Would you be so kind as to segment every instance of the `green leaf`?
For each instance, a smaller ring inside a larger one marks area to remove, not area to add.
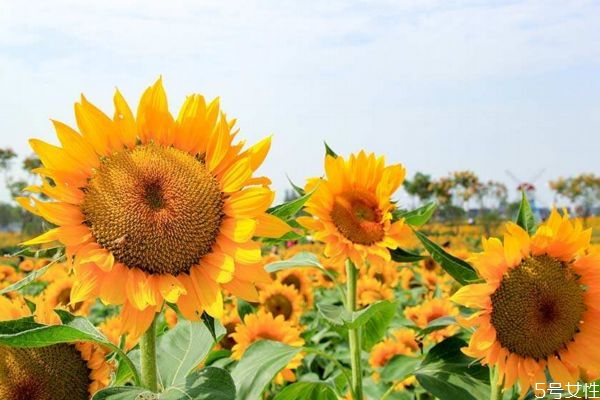
[[[95,393],[91,400],[159,400],[159,395],[151,392],[144,388],[128,386],[129,387],[114,387],[106,388]]]
[[[187,400],[191,399],[198,400],[235,400],[236,396],[236,392],[235,385],[231,376],[226,370],[214,367],[208,367],[206,368],[192,372],[186,379],[184,384],[167,388],[160,396],[160,400]]]
[[[391,250],[390,248],[390,254],[393,261],[400,262],[407,262],[405,263],[416,262],[427,258],[430,256],[425,256],[409,252],[403,249],[398,247],[398,248]]]
[[[251,314],[255,312],[255,308],[251,304],[244,300],[238,297],[237,302],[237,311],[241,321],[243,321],[245,316],[248,314]]]
[[[246,351],[242,358],[232,372],[232,376],[237,388],[236,400],[254,400],[259,399],[261,394],[266,386],[272,381],[276,374],[288,364],[296,354],[300,352],[303,348],[289,346],[282,343],[265,340],[261,340],[252,344]]]
[[[337,400],[338,398],[333,389],[328,385],[322,382],[297,382],[284,388],[273,400],[300,400],[298,399],[307,400]]]
[[[298,198],[289,201],[270,208],[266,211],[270,214],[279,218],[283,220],[287,220],[294,217],[302,208],[307,201],[312,195],[314,190],[309,193],[307,193]]]
[[[445,316],[436,319],[432,321],[424,328],[418,333],[418,336],[422,337],[427,335],[435,331],[446,328],[447,326],[452,325],[456,323],[456,319],[451,316]]]
[[[0,290],[0,295],[2,295],[13,291],[20,290],[34,281],[38,278],[45,274],[48,270],[56,261],[54,261],[39,269],[28,274],[26,277],[19,281]]]
[[[417,367],[421,361],[419,358],[405,355],[396,355],[385,365],[381,372],[381,380],[387,382],[400,382],[413,375],[417,369]]]
[[[185,384],[187,375],[203,361],[215,344],[212,334],[205,324],[200,322],[193,322],[186,320],[181,320],[175,327],[158,338],[157,351],[157,362],[159,374],[163,387],[167,387],[181,385]],[[216,335],[219,340],[225,333],[225,329],[217,321],[216,330]]]
[[[414,210],[406,212],[399,212],[394,215],[395,219],[404,218],[405,222],[410,225],[414,227],[419,227],[427,223],[433,215],[435,211],[437,206],[434,202],[431,202]]]
[[[457,281],[463,285],[476,282],[479,279],[474,269],[466,262],[448,253],[441,247],[432,241],[425,235],[418,231],[413,231],[434,260],[449,274]]]
[[[346,326],[352,319],[351,314],[346,310],[344,306],[338,305],[321,304],[317,304],[317,308],[320,314],[325,320],[334,325],[339,326]]]
[[[203,322],[208,329],[209,333],[210,332],[214,342],[217,342],[217,336],[215,324],[215,319],[207,313],[204,311],[201,316],[201,318]]]
[[[524,191],[522,193],[522,198],[520,204],[519,209],[516,220],[516,224],[518,225],[526,231],[532,236],[535,232],[535,228],[536,224],[535,221],[535,217],[533,213]]]
[[[337,158],[338,156],[338,154],[330,148],[326,141],[324,142],[326,153],[326,155],[333,156],[331,157]]]
[[[381,340],[387,331],[390,323],[396,313],[396,302],[380,301],[369,306],[370,311],[367,312],[369,316],[363,324],[358,324],[362,327],[361,331],[362,335],[362,344],[363,350],[369,351],[375,344]],[[355,322],[358,318],[355,315]]]
[[[325,269],[319,261],[317,256],[315,254],[308,252],[299,252],[292,257],[286,260],[273,262],[265,265],[265,270],[270,273],[288,269],[297,268],[315,267],[320,269],[325,271]]]
[[[393,316],[396,310],[397,306],[395,302],[392,302],[385,300],[373,303],[362,309],[352,313],[352,318],[347,325],[351,328],[358,328],[368,323],[368,321],[374,318],[383,316],[384,315],[389,315]]]
[[[435,346],[429,351],[415,375],[419,383],[429,392],[441,400],[453,400],[457,399],[476,400],[488,398],[490,392],[489,381],[489,370],[462,353],[461,348],[468,344],[464,341],[456,337],[450,337]]]
[[[304,196],[306,193],[304,189],[296,185],[286,174],[286,177],[288,181],[296,193],[300,195],[300,196]]]

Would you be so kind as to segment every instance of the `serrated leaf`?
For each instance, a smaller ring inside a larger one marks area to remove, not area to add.
[[[187,376],[184,384],[167,388],[160,396],[160,400],[187,400],[191,399],[198,400],[235,400],[236,396],[236,392],[235,385],[231,376],[226,370],[214,367],[209,367],[193,372]]]
[[[296,382],[284,388],[273,400],[337,400],[338,398],[334,390],[328,385],[322,382]]]
[[[293,268],[311,267],[315,267],[325,271],[325,269],[319,261],[318,257],[314,254],[309,252],[299,252],[292,257],[286,260],[273,262],[265,265],[265,270],[270,273]]]
[[[362,326],[361,332],[362,336],[362,346],[363,350],[369,351],[375,344],[381,340],[387,331],[390,323],[396,313],[396,302],[381,301],[371,305],[372,309],[367,320],[358,326]]]
[[[330,148],[330,146],[326,143],[328,142],[324,142],[326,153],[326,155],[333,156],[331,157],[337,158],[338,156],[338,154]]]
[[[476,400],[487,398],[490,392],[489,381],[489,369],[480,365],[462,353],[461,348],[467,346],[466,342],[456,337],[450,337],[435,346],[429,351],[415,375],[419,383],[429,392],[441,400],[453,400],[457,399]]]
[[[433,202],[431,202],[414,210],[406,212],[401,212],[394,215],[395,219],[404,218],[405,222],[410,225],[414,227],[419,227],[427,223],[433,215],[437,207],[437,205]]]
[[[159,395],[151,392],[144,388],[128,386],[129,387],[114,387],[106,388],[95,393],[91,400],[159,400]]]
[[[193,322],[186,320],[180,320],[176,326],[158,338],[157,351],[157,364],[159,374],[163,387],[169,387],[185,384],[187,375],[201,363],[206,357],[215,344],[212,334],[205,324],[200,322]],[[217,339],[220,339],[226,332],[222,325],[217,321],[215,328]]]
[[[479,279],[473,267],[463,260],[448,253],[441,247],[432,241],[425,235],[418,231],[413,231],[434,260],[435,261],[442,266],[442,268],[458,282],[463,285],[476,282]]]
[[[388,361],[388,363],[382,368],[380,376],[382,381],[389,382],[400,382],[414,374],[421,361],[419,358],[405,355],[397,355]]]
[[[522,193],[522,198],[520,204],[519,209],[516,220],[516,224],[518,225],[531,235],[535,234],[535,228],[536,224],[535,221],[535,217],[533,213],[524,191]]]
[[[408,251],[398,247],[397,249],[389,249],[392,260],[398,262],[416,262],[427,258],[430,256],[423,256],[418,254],[412,253]]]
[[[334,325],[339,326],[346,326],[351,321],[352,317],[350,313],[346,310],[344,306],[338,305],[340,306],[325,304],[317,304],[317,308],[320,314],[325,320]]]
[[[287,220],[294,217],[302,208],[315,191],[313,191],[306,193],[300,197],[278,205],[270,208],[266,212],[270,214],[279,218],[283,220]]]
[[[266,386],[272,381],[276,374],[288,364],[302,349],[298,347],[294,347],[278,342],[262,340],[252,344],[246,351],[242,358],[233,370],[232,376],[237,388],[236,400],[254,400],[259,399]]]

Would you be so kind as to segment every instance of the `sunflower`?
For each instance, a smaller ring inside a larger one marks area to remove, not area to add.
[[[600,333],[600,251],[587,251],[592,230],[584,230],[579,222],[572,223],[566,214],[562,216],[554,209],[548,220],[531,236],[514,223],[507,224],[503,243],[496,237],[483,241],[483,252],[474,255],[469,259],[485,282],[463,286],[451,299],[458,303],[478,310],[462,323],[476,328],[464,353],[480,360],[482,364],[496,365],[498,369],[498,382],[508,388],[519,382],[522,394],[537,382],[546,382],[546,369],[554,382],[565,384],[576,382],[580,376],[580,368],[598,371],[600,364],[600,350],[596,344]]]
[[[19,199],[20,205],[58,226],[25,244],[39,244],[58,240],[64,244],[76,276],[76,283],[71,294],[71,302],[97,297],[107,304],[123,304],[122,312],[126,330],[136,336],[146,330],[165,300],[176,304],[187,319],[198,319],[204,311],[217,318],[221,318],[223,305],[222,288],[244,297],[258,298],[254,285],[261,254],[259,245],[251,240],[253,236],[279,236],[289,229],[286,224],[265,212],[274,198],[268,178],[251,176],[261,164],[270,148],[270,137],[243,151],[244,142],[232,143],[238,131],[234,128],[235,120],[230,120],[220,111],[218,99],[207,104],[202,96],[195,94],[187,97],[176,119],[169,112],[165,92],[160,79],[142,94],[135,117],[119,91],[114,96],[115,111],[113,119],[107,116],[84,97],[75,106],[75,115],[80,134],[63,123],[53,122],[62,148],[34,139],[29,142],[44,166],[34,170],[45,179],[41,186],[28,188],[29,192],[42,193],[53,201],[43,202],[34,197]]]
[[[415,356],[416,352],[419,348],[416,339],[414,331],[407,328],[400,328],[392,333],[392,337],[387,338],[373,346],[369,359],[369,363],[372,368],[377,369],[384,367],[394,356],[398,355]],[[402,381],[395,383],[394,388],[396,391],[405,389],[406,387],[415,385],[417,379],[413,376],[410,376]],[[378,371],[374,371],[372,376],[375,383],[379,383],[380,375]]]
[[[373,265],[369,266],[367,273],[370,276],[376,279],[385,285],[391,288],[395,288],[398,284],[400,276],[398,269],[398,264],[392,261],[384,264]]]
[[[433,299],[427,300],[416,306],[412,307],[407,307],[404,311],[405,317],[413,321],[419,328],[424,329],[433,321],[439,318],[451,316],[453,317],[457,317],[459,313],[458,308],[447,299],[437,298],[431,298]],[[432,332],[427,335],[427,338],[437,343],[445,338],[453,335],[458,331],[458,327],[455,325],[450,325],[445,328]]]
[[[105,361],[108,352],[103,348],[93,343],[78,342],[73,344],[63,343],[43,347],[25,348],[10,347],[0,345],[0,399],[55,400],[87,400],[97,391],[107,386],[110,380],[112,366]],[[31,314],[22,298],[17,298],[10,300],[5,297],[0,296],[0,321],[9,320],[25,317]],[[47,318],[49,314],[45,314],[42,318]]]
[[[265,285],[259,292],[259,299],[260,307],[270,313],[275,317],[281,315],[287,321],[293,323],[298,323],[304,307],[305,300],[299,293],[294,286],[282,284],[281,282],[276,281],[269,285]]]
[[[236,344],[232,347],[232,359],[240,360],[247,348],[253,343],[261,339],[277,341],[293,346],[299,347],[304,345],[304,341],[300,336],[301,332],[299,327],[293,326],[284,320],[282,315],[275,316],[264,310],[259,310],[254,314],[247,314],[244,318],[244,323],[236,325],[235,332],[230,335]],[[275,383],[281,384],[285,381],[293,382],[296,379],[293,370],[300,366],[303,356],[302,352],[297,354],[279,374],[275,377]]]
[[[362,275],[357,282],[357,303],[359,307],[366,307],[366,306],[381,300],[393,300],[394,296],[393,290],[389,287],[375,278],[367,275]]]
[[[276,275],[276,281],[281,282],[281,284],[291,286],[301,294],[305,303],[306,303],[305,308],[312,308],[314,300],[313,287],[312,282],[310,278],[313,268],[294,268],[285,270],[278,271]]]
[[[47,304],[52,309],[59,307],[63,307],[72,314],[83,316],[87,316],[91,308],[95,301],[95,299],[87,299],[77,302],[71,302],[71,291],[74,284],[74,276],[65,276],[61,277],[50,282],[38,299],[38,302],[41,301]]]
[[[352,154],[347,161],[340,157],[325,156],[326,179],[314,178],[309,180],[306,186],[307,193],[315,190],[306,204],[306,210],[311,216],[299,217],[297,222],[314,231],[314,238],[325,243],[324,254],[334,262],[343,265],[348,257],[359,269],[364,266],[365,260],[372,264],[382,264],[391,260],[388,248],[396,248],[406,231],[403,219],[392,223],[392,212],[395,207],[390,197],[401,185],[405,176],[405,168],[399,164],[384,166],[384,158],[360,151],[357,155]]]

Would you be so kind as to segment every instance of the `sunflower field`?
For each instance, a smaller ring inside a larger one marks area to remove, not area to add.
[[[114,96],[114,111],[110,116],[83,97],[75,105],[76,129],[54,120],[59,147],[33,138],[29,142],[41,163],[31,170],[39,178],[16,200],[23,209],[45,222],[46,230],[30,238],[8,237],[1,240],[22,242],[5,256],[0,269],[0,400],[188,400],[334,400],[338,399],[441,400],[600,398],[600,250],[593,242],[594,219],[571,218],[566,210],[553,209],[543,221],[538,220],[524,193],[513,221],[504,219],[490,230],[471,224],[449,228],[433,218],[438,210],[434,201],[408,210],[395,197],[405,180],[408,167],[363,150],[344,157],[325,145],[323,174],[294,187],[293,198],[276,206],[270,178],[255,174],[269,153],[271,137],[247,147],[233,120],[221,110],[218,99],[209,101],[199,94],[189,95],[176,115],[170,113],[161,78],[143,93],[135,112],[118,90]]]

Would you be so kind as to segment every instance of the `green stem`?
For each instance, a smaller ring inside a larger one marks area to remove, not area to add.
[[[497,374],[499,373],[498,368],[494,367],[490,367],[490,400],[503,400],[503,382],[498,382],[498,378]]]
[[[156,316],[155,316],[150,326],[140,339],[141,365],[141,382],[143,387],[155,393],[158,391],[156,345]]]
[[[348,332],[351,362],[352,380],[352,392],[354,396],[354,400],[363,400],[361,357],[360,328],[349,328]],[[356,309],[357,297],[357,270],[352,261],[348,259],[346,262],[347,282],[347,295],[346,308],[349,313],[353,313]]]

